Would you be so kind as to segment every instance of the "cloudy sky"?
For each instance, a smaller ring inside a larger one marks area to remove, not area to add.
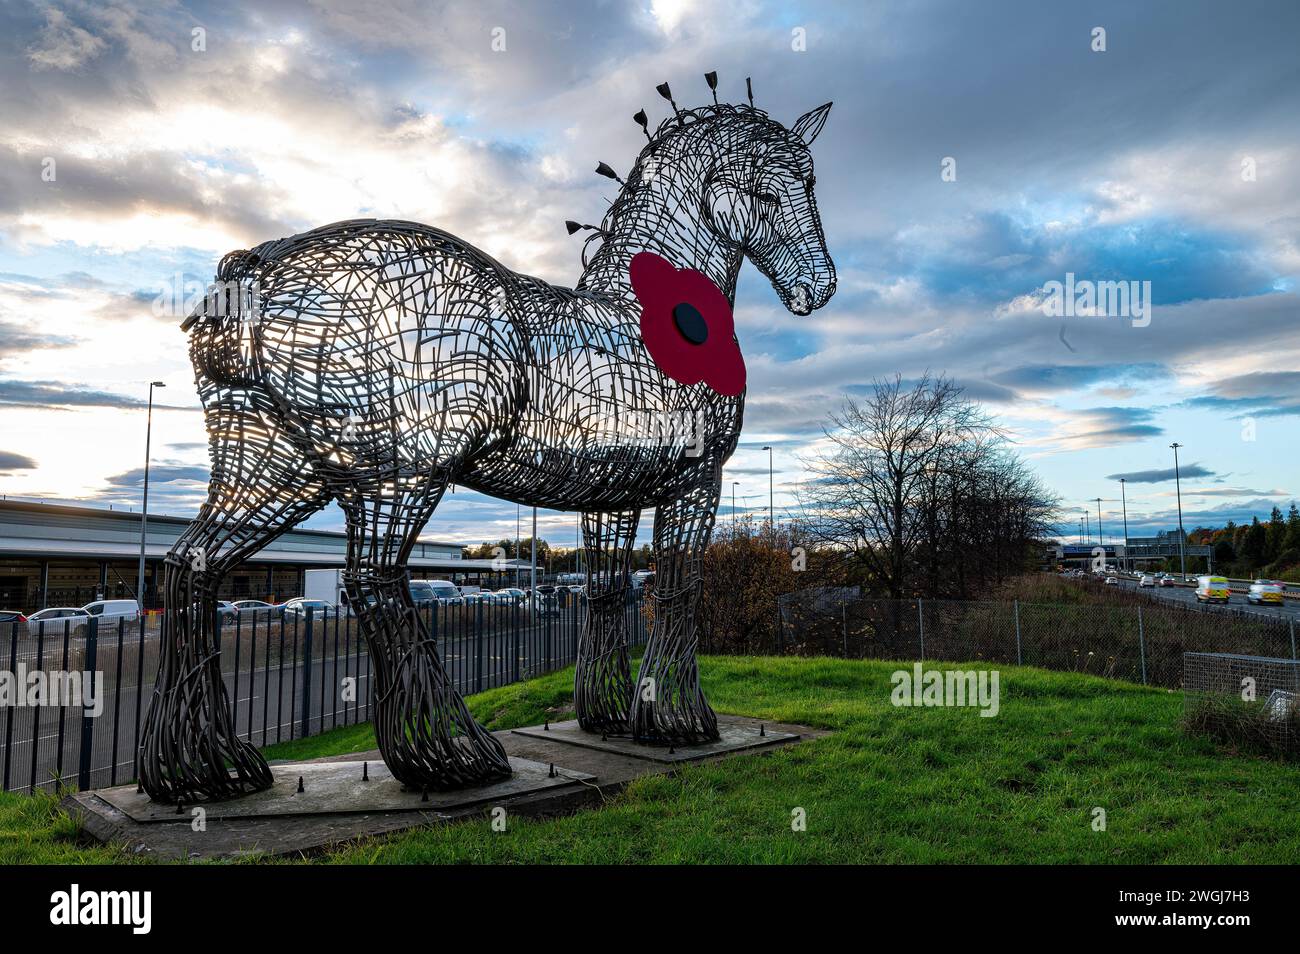
[[[752,265],[741,270],[736,323],[750,373],[745,435],[725,477],[724,520],[734,479],[740,510],[766,507],[768,443],[776,447],[777,510],[789,506],[827,411],[880,376],[946,372],[1001,419],[1036,470],[1075,509],[1100,495],[1108,540],[1119,523],[1119,475],[1128,475],[1130,528],[1175,526],[1171,442],[1180,441],[1186,525],[1248,519],[1300,493],[1300,56],[1300,5],[1277,3],[838,3],[557,0],[550,2],[345,2],[97,3],[3,1],[0,24],[0,494],[138,507],[148,381],[166,381],[154,417],[151,510],[190,514],[204,495],[205,436],[177,311],[225,253],[346,217],[418,219],[460,235],[516,269],[567,285],[579,275],[579,241],[566,236],[563,220],[598,221],[614,184],[591,173],[598,159],[624,172],[644,141],[630,116],[643,105],[657,120],[667,108],[653,87],[669,80],[679,103],[707,101],[703,72],[718,70],[722,96],[739,101],[751,75],[757,104],[787,122],[829,99],[836,103],[814,150],[827,241],[839,267],[838,295],[807,319],[788,314]],[[1049,315],[1043,300],[1070,273],[1078,280],[1151,282],[1149,316]],[[476,541],[514,535],[515,507],[461,491],[445,500],[427,531],[434,538]],[[573,516],[542,514],[543,536],[572,540]],[[340,526],[332,509],[311,525]]]

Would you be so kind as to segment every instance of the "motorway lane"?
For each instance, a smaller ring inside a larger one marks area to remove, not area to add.
[[[1273,619],[1291,620],[1300,621],[1300,600],[1288,599],[1280,606],[1258,605],[1248,603],[1245,593],[1232,592],[1228,604],[1197,604],[1193,587],[1169,587],[1139,588],[1136,580],[1120,577],[1119,587],[1136,590],[1153,599],[1194,607],[1220,611],[1245,612]]]

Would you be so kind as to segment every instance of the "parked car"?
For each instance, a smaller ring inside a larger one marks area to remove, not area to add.
[[[1284,604],[1283,585],[1279,582],[1261,579],[1257,579],[1250,585],[1247,595],[1247,602],[1256,605],[1268,604],[1279,605]]]
[[[537,616],[541,618],[560,615],[560,604],[558,587],[547,584],[541,584],[528,594],[528,608]]]
[[[112,622],[120,620],[139,620],[141,616],[139,605],[135,600],[99,600],[87,604],[81,608],[85,613],[104,622]]]
[[[527,595],[524,590],[514,587],[501,589],[495,594],[500,602],[506,605],[523,605],[527,600]]]
[[[85,610],[77,607],[53,607],[38,611],[26,617],[29,633],[60,633],[66,628],[74,635],[83,635],[90,616]]]
[[[238,614],[256,618],[267,617],[278,617],[282,612],[282,606],[255,599],[236,600],[231,604]]]
[[[303,598],[296,598],[288,601],[282,607],[283,615],[288,619],[305,618],[310,609],[313,619],[322,619],[336,612],[336,608],[321,600],[315,600]]]
[[[1139,578],[1138,584],[1139,588],[1154,588],[1156,584],[1154,578],[1149,575],[1144,575]]]
[[[20,612],[9,610],[0,610],[0,624],[11,624],[27,622],[28,618]]]
[[[451,581],[436,579],[432,580],[409,580],[409,586],[412,598],[416,605],[421,607],[431,605],[435,602],[440,605],[461,605],[463,601],[463,596],[460,589]]]
[[[1205,602],[1220,602],[1225,604],[1230,602],[1230,587],[1229,582],[1225,577],[1205,575],[1198,578],[1195,596],[1198,603]]]
[[[84,609],[77,607],[52,607],[35,612],[26,617],[28,622],[45,622],[70,618],[88,618],[89,614]]]

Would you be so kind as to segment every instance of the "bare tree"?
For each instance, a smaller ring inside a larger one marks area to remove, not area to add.
[[[963,397],[961,389],[947,378],[926,376],[908,386],[899,378],[873,382],[871,394],[862,401],[849,398],[825,429],[826,449],[806,464],[815,476],[801,487],[800,500],[807,530],[817,542],[850,551],[870,586],[898,599],[918,594],[967,596],[983,584],[1023,568],[1033,539],[1045,533],[1057,501],[1006,446],[1005,436],[977,405]]]

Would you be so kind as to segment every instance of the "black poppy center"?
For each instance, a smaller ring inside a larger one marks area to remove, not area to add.
[[[708,338],[708,328],[704,319],[698,310],[688,302],[681,302],[673,307],[673,316],[676,327],[680,334],[690,343],[696,345],[703,344]]]

